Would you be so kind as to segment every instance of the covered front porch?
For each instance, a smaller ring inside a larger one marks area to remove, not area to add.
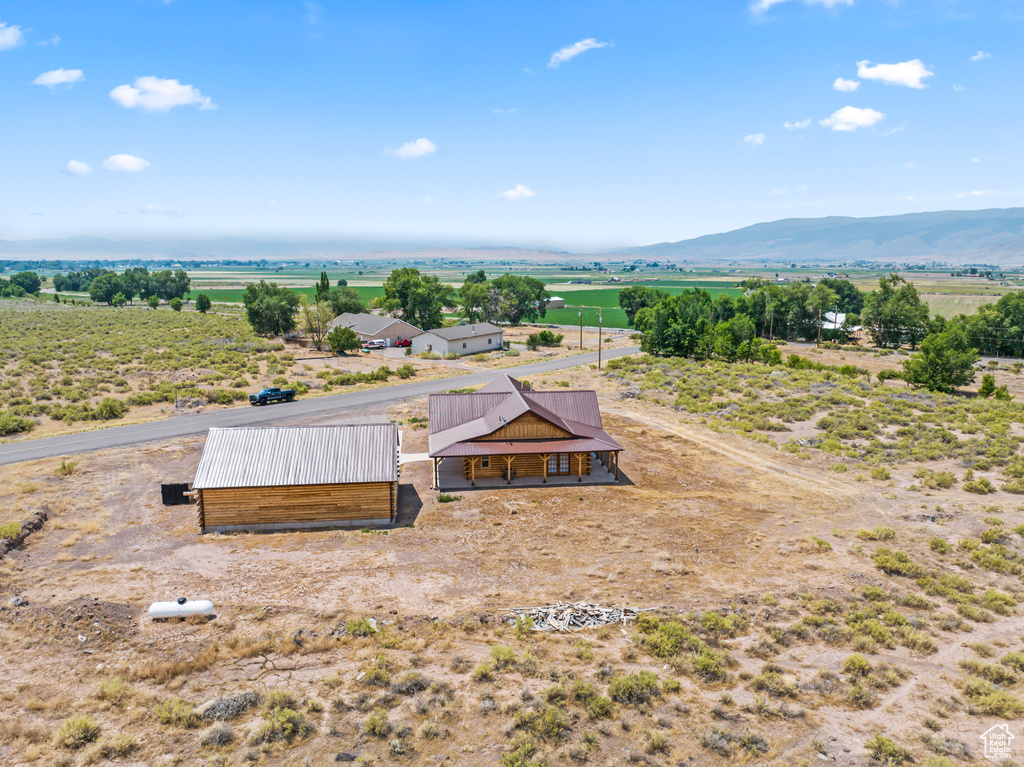
[[[618,451],[600,451],[598,452],[560,454],[556,453],[520,454],[480,456],[455,456],[432,459],[433,488],[440,490],[462,490],[477,488],[558,486],[588,484],[618,484],[620,477],[618,467]]]

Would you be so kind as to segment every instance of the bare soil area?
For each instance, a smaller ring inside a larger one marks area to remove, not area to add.
[[[369,764],[533,765],[548,764],[875,764],[865,744],[878,733],[941,766],[980,757],[980,733],[1005,720],[971,694],[962,661],[1006,670],[995,685],[1016,701],[1023,671],[998,660],[1024,647],[1020,575],[975,567],[955,547],[1000,519],[1009,551],[1019,551],[1024,512],[955,490],[943,494],[944,512],[931,522],[931,506],[897,470],[889,482],[861,482],[829,471],[824,459],[804,460],[738,437],[713,433],[648,400],[620,399],[617,384],[579,368],[532,381],[542,389],[562,381],[599,390],[607,430],[624,446],[622,485],[476,490],[441,504],[425,461],[402,467],[399,521],[395,529],[199,536],[192,507],[160,505],[159,483],[191,480],[203,446],[201,438],[83,456],[71,477],[56,476],[54,460],[0,467],[0,502],[8,519],[48,509],[48,524],[0,564],[0,695],[6,712],[0,730],[0,761],[10,765],[120,762],[134,764],[327,764],[342,754]],[[653,608],[665,625],[683,625],[696,644],[666,655],[654,623],[553,636],[496,623],[505,610],[562,600]],[[978,622],[963,619],[938,596],[905,601],[921,591],[911,578],[886,575],[872,560],[880,546],[900,550],[929,570],[964,576],[978,595],[990,588],[1011,596],[1004,612]],[[382,413],[347,413],[337,420],[392,418],[403,423],[406,453],[426,452],[425,400]],[[149,603],[182,596],[215,602],[213,621],[153,622],[145,613]],[[263,702],[218,725],[193,707],[249,690]],[[646,671],[657,679],[647,699],[619,695],[618,681]],[[877,604],[892,605],[872,640],[850,616]],[[88,717],[100,732],[72,747],[62,728],[73,715]],[[893,609],[922,635],[904,644]],[[894,531],[880,542],[856,534],[878,527]],[[375,619],[378,631],[360,637],[363,617]],[[846,662],[855,653],[867,661],[868,672]],[[951,554],[935,550],[935,538],[949,543]],[[706,666],[717,656],[721,673]]]

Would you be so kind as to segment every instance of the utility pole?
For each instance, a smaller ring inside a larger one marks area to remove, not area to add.
[[[580,349],[582,352],[583,348],[583,326],[582,305],[579,310],[580,328]]]
[[[599,371],[601,368],[601,360],[602,338],[602,310],[599,306],[598,310],[599,316],[599,326],[598,349],[598,362],[597,366]]]

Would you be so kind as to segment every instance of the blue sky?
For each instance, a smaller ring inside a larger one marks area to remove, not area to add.
[[[677,240],[779,218],[888,215],[913,211],[1024,206],[1023,0],[791,0],[511,2],[285,2],[188,0],[6,1],[0,8],[0,240],[87,235],[118,237],[269,236],[316,238],[378,238],[424,243],[515,244],[591,249]]]

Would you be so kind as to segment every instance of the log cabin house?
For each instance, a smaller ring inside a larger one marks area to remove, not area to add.
[[[192,485],[201,533],[376,525],[393,523],[397,509],[399,433],[396,423],[333,426],[237,428],[211,428]]]
[[[433,463],[433,486],[438,489],[501,485],[564,484],[568,482],[619,482],[618,459],[622,448],[603,428],[596,392],[591,390],[565,390],[537,391],[506,374],[474,392],[430,395],[428,402],[429,434],[429,454]]]

